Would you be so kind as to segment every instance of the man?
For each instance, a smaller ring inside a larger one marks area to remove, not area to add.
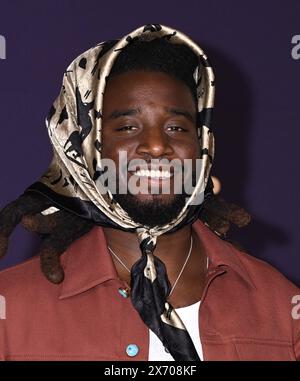
[[[84,53],[72,63],[65,74],[62,90],[47,119],[49,134],[54,150],[54,158],[49,169],[38,182],[30,186],[20,198],[2,211],[0,221],[1,230],[0,251],[4,252],[13,227],[21,220],[28,229],[39,232],[43,239],[41,248],[42,270],[48,281],[39,270],[38,257],[0,273],[0,292],[6,299],[6,319],[0,320],[0,357],[5,360],[206,360],[300,360],[300,324],[292,315],[292,298],[300,291],[269,265],[246,254],[225,240],[221,233],[227,230],[229,221],[244,225],[248,216],[243,210],[215,199],[209,174],[214,153],[213,134],[209,127],[214,95],[214,77],[209,62],[199,46],[180,32],[157,24],[139,28],[120,40],[103,43]],[[111,160],[117,166],[116,189],[110,184],[106,187],[113,174],[105,169],[104,160]],[[120,152],[127,154],[128,162],[123,163]],[[215,212],[224,208],[231,212]],[[189,159],[190,165],[187,169],[185,159]],[[162,190],[169,184],[168,193]],[[191,180],[192,187],[184,187]]]

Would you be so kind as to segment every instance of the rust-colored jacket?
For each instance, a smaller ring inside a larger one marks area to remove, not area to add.
[[[0,319],[0,359],[5,360],[148,360],[149,337],[148,330],[133,307],[129,298],[123,298],[117,290],[125,285],[118,279],[114,265],[107,249],[104,235],[102,229],[96,226],[87,234],[73,243],[63,255],[62,260],[65,271],[65,281],[59,285],[50,284],[40,272],[39,258],[37,257],[0,273],[0,295],[5,296],[6,308],[6,319]],[[300,321],[292,317],[292,297],[300,294],[300,290],[267,263],[239,251],[230,244],[221,240],[200,221],[193,225],[202,242],[211,261],[199,313],[199,324],[204,360],[300,360]],[[139,350],[136,356],[129,358],[126,353],[126,349],[129,344],[136,344]]]

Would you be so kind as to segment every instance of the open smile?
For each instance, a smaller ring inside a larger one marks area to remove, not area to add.
[[[162,170],[144,169],[140,169],[134,172],[130,172],[134,175],[138,177],[143,178],[147,177],[151,179],[160,179],[164,180],[165,179],[171,179],[169,178],[173,177],[173,173],[167,170]]]

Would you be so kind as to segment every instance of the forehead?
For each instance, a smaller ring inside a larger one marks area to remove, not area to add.
[[[190,90],[183,82],[165,73],[160,72],[136,71],[132,71],[120,74],[119,74],[109,79],[105,89],[104,96],[103,113],[112,107],[134,105],[147,103],[171,105],[185,107],[194,110],[196,106]]]

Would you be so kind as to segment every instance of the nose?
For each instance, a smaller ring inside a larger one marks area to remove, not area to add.
[[[160,128],[152,126],[144,129],[143,133],[139,137],[139,143],[137,149],[137,153],[142,156],[147,156],[151,158],[170,157],[174,152],[170,139],[166,133]]]

